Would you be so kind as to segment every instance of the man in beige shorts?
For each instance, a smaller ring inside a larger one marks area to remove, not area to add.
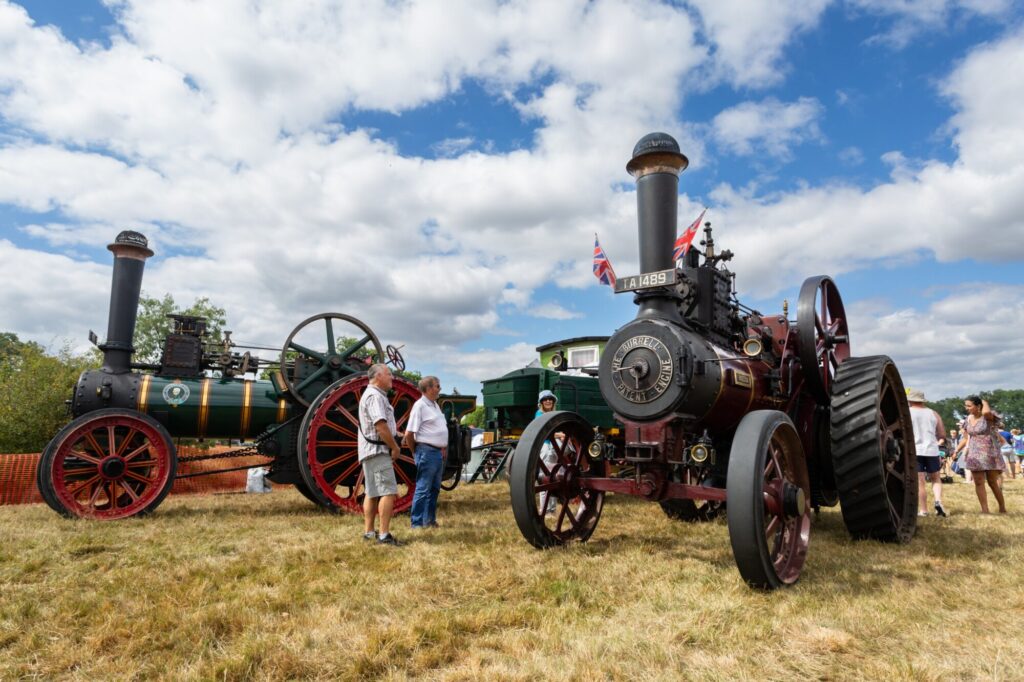
[[[364,540],[370,541],[375,539],[379,544],[396,546],[401,543],[389,532],[397,491],[394,463],[398,458],[400,451],[396,438],[397,431],[393,407],[387,397],[387,392],[392,388],[392,373],[385,364],[373,364],[368,371],[369,385],[360,399],[359,411],[358,457],[363,469],[365,490],[364,501]],[[374,530],[376,516],[380,516],[380,531],[379,536]]]

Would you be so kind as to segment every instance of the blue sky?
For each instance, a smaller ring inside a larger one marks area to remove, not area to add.
[[[610,333],[634,315],[629,296],[615,296],[588,274],[595,231],[620,275],[636,271],[635,197],[624,167],[635,140],[654,129],[671,133],[692,161],[679,183],[682,227],[707,205],[718,245],[734,250],[742,301],[772,313],[812,274],[833,274],[850,312],[854,354],[886,353],[896,358],[906,381],[935,397],[1024,384],[1023,341],[1006,331],[1006,321],[1024,316],[1024,153],[1024,127],[1011,112],[1024,108],[1024,41],[1020,6],[1007,0],[876,0],[504,3],[343,3],[231,2],[203,5],[177,0],[18,3],[0,0],[0,253],[10,284],[0,295],[0,327],[53,346],[103,327],[109,283],[108,241],[122,228],[149,234],[158,255],[148,265],[144,289],[186,303],[203,294],[227,309],[236,337],[277,345],[304,316],[328,310],[353,313],[375,328],[385,343],[405,344],[409,364],[469,393],[481,380],[524,365],[537,345],[563,337]]]

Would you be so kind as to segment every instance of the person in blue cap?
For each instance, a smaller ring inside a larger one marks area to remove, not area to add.
[[[538,396],[538,408],[535,414],[535,418],[542,416],[545,413],[554,411],[557,403],[557,398],[553,392],[549,390],[542,390]],[[554,448],[549,440],[545,440],[542,446],[540,457],[546,467],[550,470],[557,463],[558,458]],[[557,506],[556,501],[547,497],[547,493],[542,493],[542,505],[546,506],[545,512],[549,514],[554,512]],[[556,439],[563,434],[555,433]],[[542,475],[539,470],[538,475]]]

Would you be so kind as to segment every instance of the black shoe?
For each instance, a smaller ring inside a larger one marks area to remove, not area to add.
[[[934,502],[934,507],[938,516],[942,517],[946,517],[947,515],[941,502],[939,501]]]
[[[364,541],[371,541],[377,539],[377,535],[375,531],[371,531],[366,533],[362,536]]]
[[[388,534],[380,536],[377,540],[378,544],[394,546],[396,547],[402,545],[392,534],[388,533]]]

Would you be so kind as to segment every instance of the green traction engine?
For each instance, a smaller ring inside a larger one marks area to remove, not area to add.
[[[278,349],[234,343],[227,331],[222,342],[209,341],[204,318],[175,315],[159,364],[132,363],[132,343],[145,260],[153,254],[144,235],[126,230],[107,248],[115,254],[107,338],[101,346],[103,367],[81,374],[69,405],[74,419],[53,438],[43,452],[37,471],[37,485],[48,506],[69,518],[118,519],[147,513],[159,506],[176,479],[269,465],[269,478],[276,483],[291,484],[315,504],[332,511],[361,512],[363,481],[357,455],[358,401],[368,384],[367,370],[372,362],[387,362],[396,372],[390,397],[400,432],[420,391],[397,373],[406,368],[398,348],[382,345],[373,331],[359,319],[340,313],[323,313],[304,320],[290,333],[274,361],[235,349]],[[443,394],[438,401],[449,420],[449,444],[445,475],[456,486],[470,449],[468,428],[459,426],[459,417],[475,408],[475,397]],[[175,445],[177,439],[226,439],[244,443],[234,451],[178,458]],[[395,511],[408,509],[414,492],[416,469],[411,453],[404,449],[395,468],[400,488]],[[178,474],[178,462],[235,458],[242,456],[262,458],[262,464]],[[261,372],[270,380],[253,379]]]

